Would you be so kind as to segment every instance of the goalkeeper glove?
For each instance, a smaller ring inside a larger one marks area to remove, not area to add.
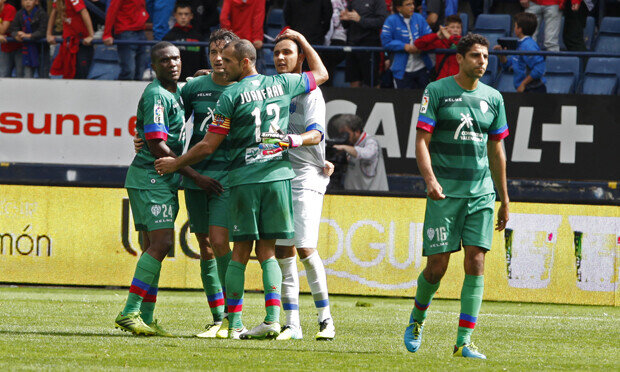
[[[259,148],[263,150],[263,155],[272,155],[280,152],[287,148],[293,148],[298,147],[302,145],[303,141],[300,135],[294,134],[288,134],[272,132],[263,132],[261,135],[262,142],[259,144]]]

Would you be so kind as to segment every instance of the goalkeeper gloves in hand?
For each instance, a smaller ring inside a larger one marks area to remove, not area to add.
[[[261,135],[262,142],[259,144],[259,148],[263,150],[262,153],[264,155],[272,155],[280,152],[287,148],[293,148],[298,147],[302,145],[303,141],[300,135],[294,134],[288,134],[272,132],[262,132]]]

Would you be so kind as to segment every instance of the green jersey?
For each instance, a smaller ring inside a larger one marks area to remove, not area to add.
[[[145,143],[141,150],[136,154],[126,175],[125,188],[150,189],[159,189],[178,188],[180,177],[179,173],[174,173],[162,176],[157,173],[154,167],[155,158],[146,144],[147,139],[162,139],[175,154],[181,155],[183,151],[185,135],[184,120],[184,108],[179,88],[176,93],[171,93],[162,86],[160,81],[156,79],[146,87],[140,99],[137,112],[136,131],[138,135]]]
[[[229,156],[231,160],[229,176],[229,183],[230,187],[246,184],[270,182],[291,179],[295,177],[286,151],[270,155],[264,155],[258,146],[261,141],[261,133],[281,131],[287,134],[289,117],[289,109],[292,98],[315,89],[316,84],[311,73],[285,74],[271,76],[257,75],[248,76],[225,91],[218,100],[215,113],[215,120],[209,128],[210,132],[227,134],[230,140],[230,147]]]
[[[193,133],[190,139],[189,146],[190,148],[202,140],[206,133],[209,126],[212,122],[216,104],[221,94],[228,86],[217,85],[210,75],[195,78],[189,81],[182,89],[181,94],[186,110],[185,109],[186,120],[190,117],[193,111],[194,119]],[[229,164],[228,153],[229,141],[227,137],[220,145],[215,152],[203,160],[191,166],[194,170],[203,175],[216,179],[226,188],[228,179],[228,170]],[[193,180],[183,177],[182,186],[186,188],[199,189],[195,184]]]
[[[455,197],[471,197],[494,193],[487,155],[487,139],[498,141],[508,136],[505,110],[502,96],[498,91],[480,82],[475,90],[470,91],[462,89],[452,76],[428,84],[423,96],[417,128],[432,133],[429,149],[433,171],[446,196]]]

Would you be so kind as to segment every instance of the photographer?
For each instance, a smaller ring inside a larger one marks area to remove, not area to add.
[[[362,119],[357,116],[350,114],[341,114],[333,117],[330,121],[330,125],[334,125],[342,137],[346,138],[346,144],[335,144],[332,148],[346,153],[348,164],[346,172],[344,176],[344,187],[346,190],[377,191],[387,191],[389,190],[381,146],[375,138],[368,135],[363,129]]]

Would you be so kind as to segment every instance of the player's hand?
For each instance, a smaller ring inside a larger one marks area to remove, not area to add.
[[[134,148],[135,153],[137,153],[143,148],[144,144],[144,143],[141,138],[140,139],[136,133],[133,138]]]
[[[48,43],[48,44],[53,45],[57,44],[56,43],[56,39],[54,35],[48,34],[47,36],[46,34],[46,39]]]
[[[212,178],[202,175],[198,175],[194,180],[197,186],[206,191],[207,193],[220,195],[224,190],[222,185],[216,180]]]
[[[212,70],[210,69],[201,69],[197,71],[196,71],[193,77],[197,77],[211,74],[212,72]]]
[[[334,172],[335,167],[334,164],[328,161],[325,161],[323,171],[326,176],[330,177]]]
[[[438,180],[434,180],[432,181],[427,183],[427,194],[430,199],[435,200],[441,200],[446,198],[446,197],[443,193],[443,191],[442,186],[436,181]]]
[[[257,40],[253,42],[253,45],[257,51],[263,47],[263,41],[261,40]]]
[[[290,28],[286,28],[283,32],[276,37],[276,43],[280,40],[284,38],[290,39],[294,41],[300,41],[305,39],[305,37],[300,33]]]
[[[107,46],[112,46],[114,42],[114,38],[110,36],[111,37],[104,38],[103,40],[103,44]]]
[[[160,158],[155,161],[155,168],[158,173],[158,174],[162,175],[172,173],[178,170],[178,167],[176,163],[176,159],[171,157],[162,157],[164,158]]]
[[[93,36],[88,36],[82,39],[82,44],[88,46],[92,44]]]
[[[500,231],[504,230],[509,219],[509,204],[507,203],[502,202],[498,211],[497,221],[496,225],[495,230]]]

